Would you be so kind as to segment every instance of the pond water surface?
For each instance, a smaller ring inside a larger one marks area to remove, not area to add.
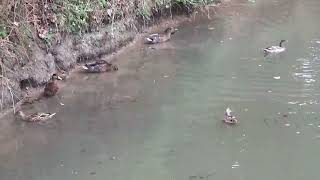
[[[186,23],[181,27],[170,42],[157,46],[153,49],[143,46],[128,50],[117,58],[121,70],[114,74],[89,75],[80,73],[70,79],[70,84],[62,89],[57,97],[26,107],[30,111],[38,110],[56,112],[56,116],[47,123],[35,125],[2,120],[3,131],[0,136],[0,180],[86,180],[90,179],[103,180],[196,180],[200,179],[249,180],[285,180],[318,179],[320,175],[317,168],[320,162],[320,116],[319,106],[320,88],[319,84],[320,58],[320,0],[258,0],[254,2],[239,0],[221,6],[211,20]],[[262,49],[270,45],[277,45],[282,38],[288,40],[286,52],[278,56],[263,57]],[[239,126],[231,127],[222,123],[224,112],[228,106],[232,109],[240,121]]]

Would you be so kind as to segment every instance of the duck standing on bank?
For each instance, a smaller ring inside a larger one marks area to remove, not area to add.
[[[264,57],[265,57],[270,54],[277,54],[285,51],[286,49],[287,48],[283,47],[283,43],[288,41],[286,40],[281,40],[279,44],[279,46],[271,46],[264,49]]]
[[[56,80],[62,80],[62,78],[56,74],[53,74],[50,80],[46,85],[44,89],[43,95],[47,97],[51,97],[53,96],[58,92],[59,88],[56,82]]]
[[[91,73],[100,73],[105,72],[116,71],[118,70],[118,66],[110,63],[104,60],[97,60],[99,61],[95,61],[95,62],[83,65],[82,67],[86,72]]]
[[[225,117],[223,121],[228,124],[233,125],[233,124],[237,124],[238,122],[237,118],[233,115],[232,116],[232,112],[230,108],[227,108],[225,113]]]
[[[152,34],[145,38],[146,44],[155,44],[165,42],[170,40],[171,39],[171,35],[175,33],[178,30],[173,28],[174,27],[170,27],[168,28],[162,33],[160,33]]]

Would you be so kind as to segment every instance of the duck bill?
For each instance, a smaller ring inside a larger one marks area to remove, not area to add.
[[[151,42],[154,41],[150,38],[146,38],[146,42]]]

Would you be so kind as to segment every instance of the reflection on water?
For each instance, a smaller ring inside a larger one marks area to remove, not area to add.
[[[320,149],[319,83],[320,59],[320,36],[318,19],[320,15],[320,0],[284,0],[268,1],[258,0],[254,3],[243,0],[238,0],[222,6],[211,20],[184,24],[168,43],[150,48],[142,46],[127,51],[118,57],[120,69],[116,74],[89,75],[80,73],[71,78],[69,85],[63,89],[57,97],[26,107],[27,111],[37,110],[57,112],[57,116],[45,124],[37,125],[19,123],[5,120],[1,121],[0,145],[0,180],[47,180],[66,179],[70,180],[105,179],[119,180],[128,179],[221,179],[258,180],[277,179],[287,180],[302,179],[317,179],[319,175],[316,168],[319,162],[317,156]],[[275,57],[263,58],[262,49],[269,45],[278,44],[280,39],[288,39],[287,52]],[[239,126],[231,127],[221,123],[226,107],[231,107],[240,121]]]

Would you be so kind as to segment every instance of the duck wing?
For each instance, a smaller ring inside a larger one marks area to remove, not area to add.
[[[56,115],[56,113],[52,113],[36,112],[38,113],[34,113],[30,115],[26,118],[27,121],[32,122],[44,121],[51,118]]]
[[[86,64],[82,66],[83,69],[90,72],[96,72],[97,71],[98,72],[100,68],[98,67],[102,65],[96,64]]]
[[[94,64],[99,64],[100,65],[105,64],[111,66],[112,64],[105,60],[99,60],[93,63]]]
[[[92,63],[90,64],[85,64],[81,67],[85,70],[91,70],[98,66],[97,64]]]
[[[99,60],[91,63],[87,63],[82,66],[83,69],[88,70],[92,70],[102,65],[111,65],[111,64],[104,60]]]
[[[82,68],[87,72],[95,73],[99,73],[104,72],[113,67],[114,66],[110,63],[106,61],[101,60],[101,61],[83,65]]]
[[[283,49],[279,46],[271,46],[264,49],[266,51],[276,51],[280,49]]]
[[[149,43],[156,43],[160,42],[160,34],[153,34],[149,35],[146,39],[146,42]]]

